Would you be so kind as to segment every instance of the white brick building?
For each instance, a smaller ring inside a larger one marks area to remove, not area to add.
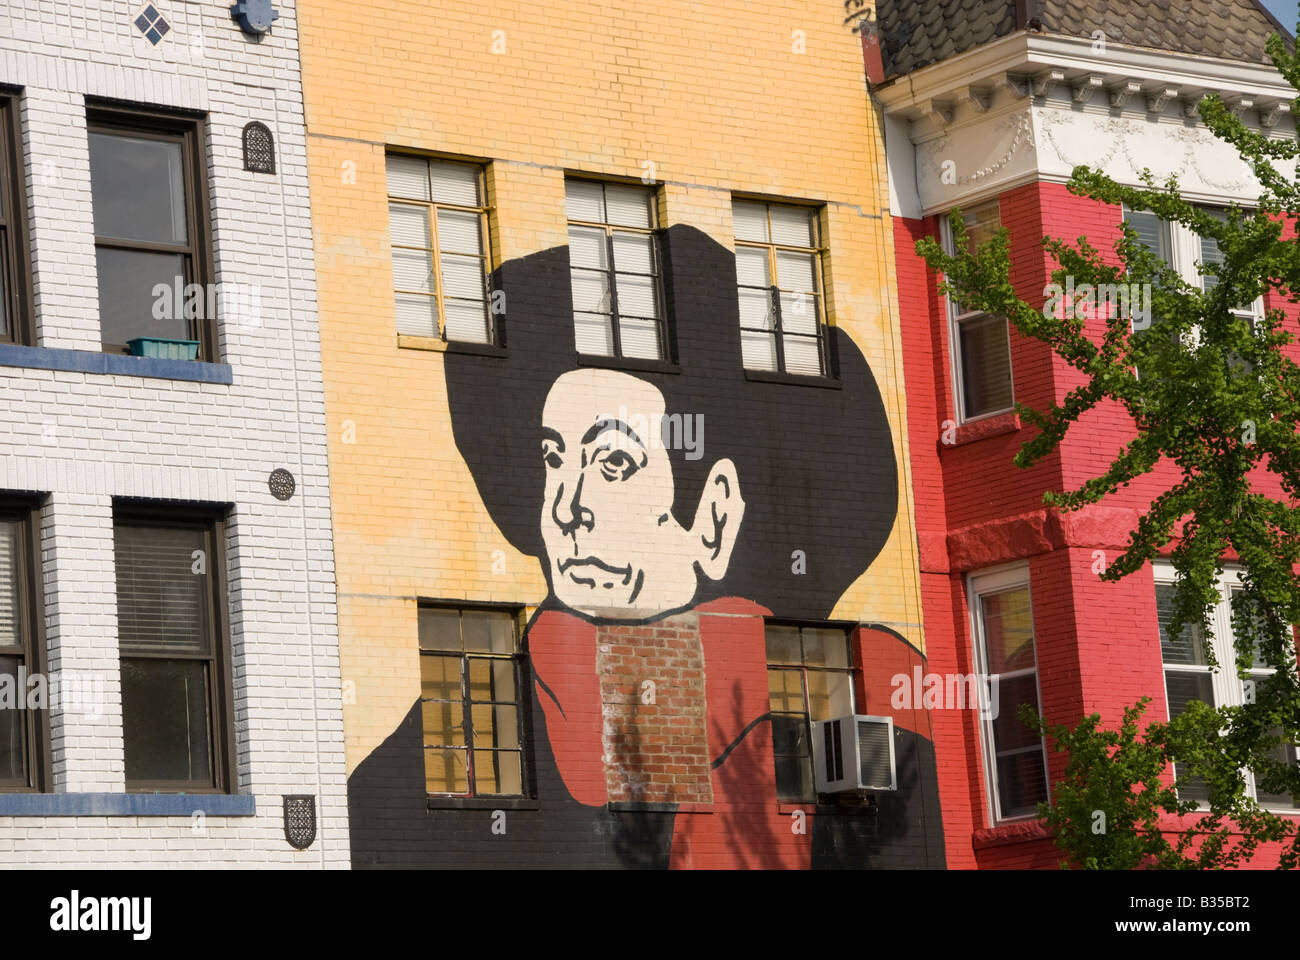
[[[279,19],[265,36],[245,34],[224,3],[7,0],[0,10],[0,103],[10,142],[0,158],[0,237],[6,314],[0,334],[0,672],[44,667],[51,677],[77,675],[103,696],[91,709],[0,710],[0,866],[263,865],[346,866],[349,859],[329,494],[294,0],[278,0]],[[173,269],[189,280],[252,294],[242,310],[222,300],[215,322],[158,319],[151,280]],[[285,839],[282,795],[314,796],[316,840],[300,852]],[[274,137],[274,173],[246,170],[243,132],[255,120]],[[166,340],[192,341],[197,360],[129,356],[120,341],[136,337],[138,351],[185,349]],[[273,496],[267,478],[278,468],[292,473],[296,489],[286,501]]]

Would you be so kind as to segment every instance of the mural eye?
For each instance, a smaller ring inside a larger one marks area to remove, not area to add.
[[[626,480],[639,470],[639,465],[630,454],[621,450],[614,450],[601,458],[599,464],[602,475],[611,482]]]

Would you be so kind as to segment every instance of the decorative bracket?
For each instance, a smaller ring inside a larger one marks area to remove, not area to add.
[[[1031,77],[1031,92],[1033,97],[1040,98],[1044,96],[1050,84],[1055,83],[1062,83],[1066,80],[1064,70],[1052,69]]]
[[[977,113],[983,113],[988,111],[992,100],[991,93],[985,89],[966,86],[956,92],[957,103],[967,102]]]
[[[1279,100],[1273,103],[1266,108],[1261,108],[1259,112],[1261,125],[1266,128],[1274,128],[1281,117],[1291,113],[1291,103]]]
[[[952,104],[944,101],[928,100],[919,105],[921,112],[940,127],[945,127],[952,123],[954,112]]]
[[[1152,113],[1161,113],[1170,102],[1178,96],[1179,90],[1175,87],[1164,86],[1158,88],[1147,96],[1147,110]]]
[[[1111,107],[1123,109],[1133,96],[1141,92],[1141,83],[1134,79],[1127,79],[1109,89],[1109,100]]]
[[[1072,93],[1074,102],[1083,104],[1090,101],[1095,92],[1103,88],[1104,84],[1104,77],[1097,75],[1089,75],[1072,84]]]

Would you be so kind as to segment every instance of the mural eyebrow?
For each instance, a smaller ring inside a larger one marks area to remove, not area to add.
[[[609,418],[598,421],[586,431],[582,438],[581,443],[585,445],[593,440],[604,431],[612,429],[625,434],[644,449],[646,445],[633,430],[620,420]]]
[[[551,428],[543,427],[541,432],[543,440],[552,440],[557,446],[557,452],[561,453],[565,452],[565,445],[561,434],[557,431]]]

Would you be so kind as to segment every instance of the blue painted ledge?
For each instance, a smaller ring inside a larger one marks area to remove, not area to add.
[[[233,372],[230,364],[148,358],[88,351],[0,344],[0,366],[32,368],[102,374],[114,374],[231,385],[233,381]]]
[[[46,794],[25,793],[21,794],[0,794],[0,816],[189,816],[200,811],[206,816],[255,816],[255,797],[250,795],[206,794],[151,794],[83,793]]]

